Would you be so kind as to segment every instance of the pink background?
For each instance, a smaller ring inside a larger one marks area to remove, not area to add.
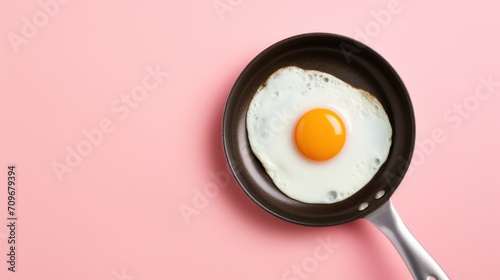
[[[232,85],[242,69],[257,54],[272,43],[295,34],[318,31],[336,33],[359,38],[384,56],[400,74],[410,92],[416,112],[418,145],[411,171],[393,197],[393,202],[407,225],[453,280],[498,278],[498,260],[500,256],[500,199],[498,109],[500,105],[500,83],[494,82],[485,87],[480,79],[500,80],[499,2],[494,0],[461,3],[456,1],[246,1],[242,0],[168,1],[62,1],[2,1],[0,7],[0,129],[0,255],[0,279],[148,280],[171,279],[302,279],[289,273],[294,266],[307,266],[306,279],[412,279],[396,251],[379,231],[363,220],[336,227],[310,228],[289,224],[262,211],[247,198],[232,179],[226,187],[211,175],[228,176],[220,136],[223,107]],[[7,165],[17,165],[17,273],[7,272]],[[88,154],[59,180],[53,168],[54,161],[65,165],[68,147],[75,150],[79,143]],[[86,151],[84,131],[95,131],[103,121],[113,128]],[[135,102],[127,115],[121,96],[130,97],[144,81],[152,89]],[[336,246],[321,260],[314,260],[320,239],[332,241]],[[151,79],[146,68],[170,74]],[[437,142],[431,138],[437,129],[444,135]],[[207,188],[213,192],[205,200],[198,198]],[[180,210],[190,208],[192,216],[183,216]]]

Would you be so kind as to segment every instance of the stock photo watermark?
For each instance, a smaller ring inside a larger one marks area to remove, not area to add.
[[[232,13],[235,9],[243,3],[243,0],[214,0],[212,3],[215,11],[220,21],[223,21],[228,13]]]
[[[340,248],[340,244],[332,241],[331,236],[327,236],[326,238],[317,238],[316,240],[317,244],[313,251],[311,255],[305,257],[299,262],[294,264],[287,270],[282,273],[281,280],[300,280],[307,279],[315,272],[319,269],[320,265],[326,261],[332,256],[336,249]]]
[[[186,224],[191,224],[193,216],[198,216],[202,210],[206,209],[209,205],[212,199],[216,198],[220,194],[221,190],[225,189],[229,183],[230,179],[230,175],[225,171],[219,171],[215,173],[213,172],[209,172],[210,181],[205,184],[200,188],[193,188],[193,195],[191,201],[188,203],[183,203],[179,204],[179,209],[182,216]]]
[[[453,104],[443,112],[442,117],[444,124],[433,128],[429,136],[422,139],[416,139],[415,143],[415,147],[411,163],[409,159],[399,156],[398,160],[404,168],[408,168],[405,176],[411,176],[419,166],[423,165],[427,159],[433,155],[439,146],[446,142],[452,132],[461,128],[467,119],[471,118],[476,111],[480,108],[481,104],[485,102],[500,92],[500,80],[495,80],[493,74],[489,74],[484,76],[478,76],[478,82],[474,88],[473,92],[468,95],[461,100]],[[388,182],[398,178],[396,174],[388,172],[385,175]]]
[[[160,86],[169,74],[161,70],[159,65],[153,66],[147,66],[145,70],[146,72],[142,79],[142,83],[133,87],[128,93],[123,94],[111,102],[110,109],[113,117],[104,117],[98,123],[96,127],[89,129],[83,129],[81,132],[83,138],[73,145],[69,145],[65,146],[66,154],[63,161],[53,161],[51,165],[54,172],[59,182],[63,182],[65,174],[72,172],[76,168],[81,165],[84,159],[91,154],[94,149],[103,143],[105,136],[113,132],[116,127],[116,122],[113,118],[123,121],[128,118],[132,111],[137,108],[140,104],[148,98],[150,94]]]
[[[200,187],[196,187],[192,189],[192,199],[188,202],[183,202],[178,205],[178,208],[183,219],[187,225],[192,223],[194,217],[199,216],[202,212],[205,209],[210,205],[211,201],[217,198],[224,189],[226,189],[230,182],[232,177],[229,171],[223,170],[213,172],[208,173],[209,180]],[[230,160],[234,163],[232,167],[234,173],[238,173],[242,167],[242,163],[238,164],[236,160]],[[247,149],[243,148],[240,152],[243,158],[250,157],[252,152]]]
[[[371,20],[365,23],[363,27],[355,26],[354,29],[354,34],[353,38],[366,44],[370,43],[372,38],[377,37],[381,33],[383,29],[389,26],[393,20],[395,15],[399,15],[403,10],[404,8],[402,4],[399,0],[392,0],[387,3],[387,6],[380,10],[371,10],[370,12]]]
[[[371,43],[372,39],[380,35],[384,29],[388,27],[393,21],[395,16],[400,14],[404,9],[403,4],[398,0],[390,0],[385,7],[379,10],[371,10],[370,15],[371,19],[361,26],[355,26],[352,38],[367,45]],[[359,54],[364,46],[360,44],[351,44],[343,41],[339,46],[347,62],[351,62],[353,54]]]
[[[123,266],[120,271],[118,271],[115,269],[112,270],[111,273],[114,276],[109,280],[135,280],[135,277],[132,275],[126,272],[125,268]]]
[[[30,40],[34,38],[39,32],[43,28],[50,22],[50,20],[58,15],[63,7],[71,1],[69,0],[42,0],[38,2],[39,10],[34,13],[31,17],[21,17],[21,25],[19,33],[13,32],[8,32],[7,37],[14,52],[18,53],[22,45],[28,44]]]
[[[420,140],[416,139],[416,145],[411,165],[408,171],[409,175],[411,175],[417,167],[422,165],[426,160],[429,157],[435,152],[437,147],[447,141],[451,132],[460,129],[465,121],[471,117],[475,111],[479,109],[480,105],[492,97],[495,92],[500,92],[500,80],[494,80],[493,73],[485,76],[480,76],[477,78],[478,82],[474,89],[474,91],[461,100],[451,105],[449,109],[445,110],[442,115],[443,125],[436,127],[431,131],[431,135],[428,137]]]

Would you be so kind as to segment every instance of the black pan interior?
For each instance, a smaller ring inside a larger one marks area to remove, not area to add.
[[[346,223],[365,216],[387,201],[400,183],[406,171],[413,152],[415,136],[415,125],[414,114],[407,90],[395,70],[378,54],[367,46],[347,37],[326,33],[309,33],[288,38],[269,47],[250,62],[237,79],[228,97],[223,118],[223,141],[227,162],[237,182],[248,196],[265,210],[285,220],[299,224],[311,226],[326,226]],[[357,87],[368,91],[375,95],[382,104],[389,117],[393,131],[392,145],[388,159],[369,183],[354,195],[340,202],[329,204],[307,204],[289,198],[277,189],[256,157],[252,153],[247,137],[246,122],[247,109],[255,92],[274,71],[287,66],[296,66],[306,69],[313,69],[329,73]],[[367,203],[369,207],[360,211],[359,206]],[[378,198],[383,191],[383,196]]]

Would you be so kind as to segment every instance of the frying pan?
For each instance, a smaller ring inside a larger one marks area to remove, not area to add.
[[[406,88],[398,75],[385,59],[366,45],[347,37],[326,33],[308,33],[291,37],[278,42],[264,50],[247,65],[236,81],[228,97],[224,112],[222,128],[224,150],[228,164],[234,177],[242,189],[255,203],[268,212],[284,220],[305,226],[327,226],[343,224],[362,218],[368,220],[386,235],[399,252],[415,279],[450,279],[412,235],[403,223],[390,201],[390,197],[400,183],[409,165],[413,153],[415,138],[415,121],[412,105]],[[376,96],[383,106],[389,118],[393,131],[392,143],[388,158],[373,178],[360,190],[343,201],[331,204],[313,204],[303,203],[290,198],[277,189],[259,161],[251,151],[246,131],[246,116],[249,105],[256,91],[274,71],[287,66],[297,66],[304,69],[319,70],[333,75],[358,88],[364,89]]]

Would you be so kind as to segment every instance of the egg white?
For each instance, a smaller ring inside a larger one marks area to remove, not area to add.
[[[368,92],[355,88],[330,74],[313,70],[305,70],[292,65],[275,71],[257,91],[250,104],[247,114],[247,127],[248,137],[252,151],[259,160],[278,189],[292,199],[307,203],[329,204],[344,200],[358,191],[368,183],[387,159],[392,141],[392,129],[387,115],[379,101]],[[295,146],[293,134],[297,120],[305,113],[313,108],[326,108],[336,112],[343,120],[347,130],[346,142],[338,155],[327,161],[312,161],[303,156]]]

